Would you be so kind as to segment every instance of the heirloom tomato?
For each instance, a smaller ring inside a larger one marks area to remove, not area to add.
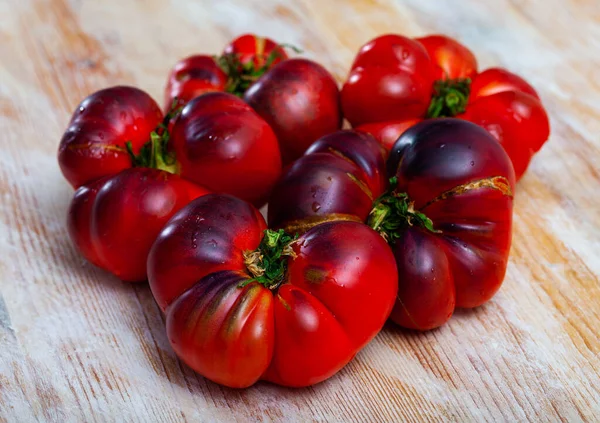
[[[169,114],[164,119],[156,103],[143,91],[129,87],[114,87],[92,94],[77,108],[59,147],[59,161],[65,176],[77,189],[68,216],[69,233],[75,245],[90,262],[109,271],[125,281],[145,280],[146,256],[159,231],[172,215],[191,200],[207,193],[206,185],[217,191],[230,192],[259,205],[264,202],[281,171],[281,161],[276,138],[267,123],[239,98],[225,93],[214,93],[196,98],[184,108],[181,116],[172,127],[172,136],[167,128],[172,120]]]
[[[109,271],[124,281],[135,282],[146,280],[146,260],[150,249],[159,232],[173,214],[193,199],[209,192],[175,175],[158,169],[136,167],[124,170],[112,176],[105,177],[80,187],[76,192],[70,206],[67,219],[69,234],[75,245],[86,259],[95,265]]]
[[[248,387],[260,379],[295,388],[312,385],[330,377],[342,368],[382,327],[393,307],[397,288],[397,274],[391,250],[376,232],[360,222],[333,222],[321,224],[296,237],[283,232],[267,230],[264,218],[253,206],[232,196],[210,194],[193,201],[174,216],[159,235],[149,255],[148,272],[151,289],[158,304],[165,313],[168,338],[177,355],[187,364],[202,375],[218,383],[232,387]]]
[[[169,143],[173,150],[177,159],[180,175],[184,178],[207,187],[211,191],[229,193],[260,206],[264,203],[281,172],[281,157],[276,137],[271,128],[253,109],[237,97],[231,94],[214,92],[195,98],[185,106],[173,126]]]
[[[117,86],[95,92],[82,101],[73,114],[68,127],[61,139],[58,154],[58,160],[62,173],[69,182],[75,188],[104,176],[112,175],[132,166],[131,158],[126,146],[126,142],[131,142],[131,151],[137,155],[150,138],[150,135],[163,120],[163,115],[157,103],[145,92],[137,88],[125,86]]]
[[[194,98],[207,92],[218,91],[227,92],[242,96],[247,89],[262,75],[275,65],[288,57],[285,51],[285,46],[278,44],[270,39],[251,34],[244,34],[227,45],[220,56],[200,55],[193,55],[179,61],[170,72],[165,90],[165,109],[170,110],[176,99],[179,106],[183,106]]]
[[[289,59],[277,65],[267,72],[250,87],[244,96],[244,100],[260,115],[266,120],[273,129],[278,139],[284,163],[288,163],[301,156],[312,142],[329,133],[341,128],[342,117],[338,86],[333,77],[320,65],[307,59]]]
[[[448,320],[456,307],[475,307],[488,301],[500,287],[506,270],[511,239],[512,202],[515,179],[512,165],[506,153],[490,134],[477,125],[458,119],[437,119],[419,123],[406,131],[392,148],[387,165],[392,183],[387,192],[381,178],[387,172],[375,140],[367,134],[349,131],[336,132],[318,141],[286,171],[275,188],[269,203],[269,225],[299,232],[318,227],[322,222],[343,221],[363,221],[380,233],[392,247],[398,272],[398,296],[391,319],[402,326],[422,330],[438,327]],[[360,153],[353,145],[363,143]]]
[[[512,160],[517,179],[523,175],[534,153],[538,151],[549,137],[549,123],[547,115],[536,92],[526,81],[504,69],[492,68],[478,74],[476,58],[465,46],[446,36],[434,35],[412,40],[398,35],[383,35],[369,42],[360,49],[341,92],[343,112],[354,128],[373,134],[387,149],[391,144],[390,140],[410,126],[423,119],[455,116],[475,123],[485,128],[498,140]]]

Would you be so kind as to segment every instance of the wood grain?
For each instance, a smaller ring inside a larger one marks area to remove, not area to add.
[[[598,194],[600,179],[600,6],[597,0],[469,1],[462,2],[277,0],[163,1],[1,0],[0,5],[0,194],[0,422],[262,421],[600,421],[600,258],[600,202]],[[394,32],[417,36],[440,31],[460,39],[476,53],[482,68],[499,64],[525,76],[537,88],[552,117],[552,137],[519,185],[516,199],[514,245],[505,284],[491,303],[472,311],[460,311],[444,328],[423,334],[404,331],[391,324],[341,372],[329,381],[307,389],[286,389],[263,383],[246,390],[230,390],[207,381],[177,360],[165,336],[161,315],[146,285],[127,285],[84,262],[68,241],[64,220],[72,191],[60,174],[55,157],[57,144],[73,109],[90,92],[114,84],[136,84],[161,100],[166,74],[176,59],[195,52],[216,53],[232,37],[248,30],[303,47],[309,57],[318,59],[342,81],[357,47],[379,33]]]

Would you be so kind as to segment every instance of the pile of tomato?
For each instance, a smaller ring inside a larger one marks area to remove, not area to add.
[[[179,61],[168,76],[163,107],[138,87],[116,86],[89,95],[76,109],[60,143],[58,157],[63,175],[76,190],[67,216],[68,230],[74,244],[86,259],[127,282],[149,281],[154,298],[166,317],[167,335],[178,357],[203,376],[229,387],[247,387],[262,379],[286,386],[303,387],[323,381],[344,367],[389,319],[407,329],[430,330],[446,323],[456,307],[471,308],[485,303],[497,292],[505,275],[511,242],[512,207],[515,184],[549,136],[548,117],[535,90],[522,78],[500,67],[479,71],[474,54],[455,40],[438,35],[415,39],[384,34],[361,47],[341,89],[326,68],[311,60],[287,57],[295,49],[248,33],[232,41],[219,56],[195,55]],[[257,209],[268,203],[267,220]],[[345,117],[354,129],[341,129]]]

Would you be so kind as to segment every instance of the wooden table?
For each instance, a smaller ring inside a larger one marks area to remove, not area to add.
[[[600,4],[597,0],[469,1],[458,2],[309,0],[163,1],[4,0],[0,2],[0,187],[2,198],[0,205],[0,421],[100,422],[159,421],[399,421],[403,420],[552,421],[600,421],[600,258],[600,167]],[[64,220],[72,191],[60,174],[56,159],[58,141],[76,104],[92,91],[115,84],[135,84],[160,99],[167,72],[177,59],[195,52],[217,53],[231,37],[251,30],[304,48],[307,56],[318,59],[342,81],[358,46],[380,33],[397,32],[414,36],[438,32],[456,37],[474,50],[482,67],[502,65],[524,76],[537,88],[552,117],[552,137],[517,188],[513,252],[504,286],[490,303],[473,311],[459,311],[445,327],[428,333],[412,333],[390,325],[335,378],[311,388],[294,390],[263,383],[246,390],[229,390],[204,379],[177,360],[165,336],[161,315],[146,285],[127,285],[86,263],[68,241]]]

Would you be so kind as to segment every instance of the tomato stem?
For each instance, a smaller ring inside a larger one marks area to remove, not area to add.
[[[131,141],[127,141],[125,145],[132,161],[132,167],[145,167],[158,169],[166,171],[170,173],[177,173],[178,171],[176,159],[174,153],[168,150],[168,146],[170,135],[168,128],[169,123],[181,112],[182,107],[177,105],[178,99],[175,98],[169,111],[162,121],[150,135],[150,140],[145,143],[141,148],[138,154],[135,154]]]
[[[425,118],[453,117],[465,112],[470,90],[471,80],[468,78],[459,78],[457,79],[439,80],[434,83],[434,92]]]
[[[434,230],[433,223],[425,214],[414,209],[414,202],[411,201],[407,193],[399,193],[394,190],[397,184],[397,177],[390,178],[390,189],[376,200],[370,213],[367,222],[370,227],[379,233],[388,243],[393,245],[397,239],[401,238],[403,230],[411,226],[419,226],[434,233],[440,231]]]
[[[219,66],[228,76],[225,91],[233,94],[241,98],[249,87],[265,73],[270,69],[276,59],[284,58],[283,53],[286,48],[291,49],[298,54],[302,51],[296,47],[288,44],[279,44],[276,48],[272,50],[268,56],[260,55],[256,56],[264,59],[264,63],[258,66],[254,64],[254,59],[244,64],[241,61],[238,54],[225,54],[220,56],[216,56],[215,60]]]
[[[244,262],[248,271],[253,278],[245,281],[240,284],[240,288],[255,281],[272,290],[278,288],[285,279],[287,268],[287,257],[295,258],[296,254],[292,246],[297,238],[297,235],[293,237],[289,235],[282,229],[276,231],[267,229],[257,249],[253,251],[245,251],[243,254],[244,258]]]

